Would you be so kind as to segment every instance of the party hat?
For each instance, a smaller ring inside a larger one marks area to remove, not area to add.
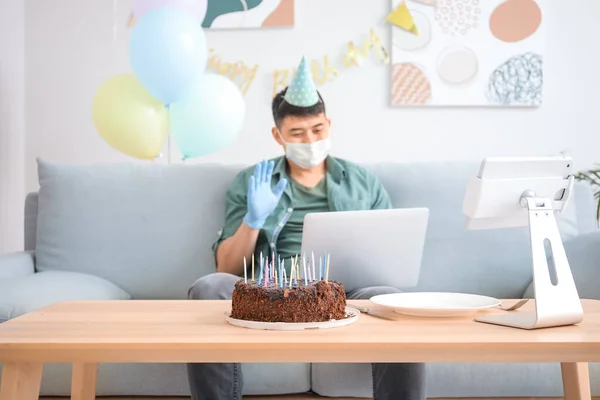
[[[311,107],[319,102],[319,98],[315,84],[313,80],[311,71],[306,61],[305,57],[303,57],[291,83],[287,90],[284,98],[287,103],[299,107]]]
[[[391,12],[386,18],[386,20],[401,28],[413,33],[416,35],[419,35],[419,33],[413,18],[408,9],[406,2],[402,0],[402,3]]]

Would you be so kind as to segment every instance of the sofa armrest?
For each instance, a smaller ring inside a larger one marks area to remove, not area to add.
[[[571,268],[572,273],[579,295],[581,299],[593,299],[600,300],[600,232],[596,231],[591,233],[585,234],[564,242],[564,249]],[[533,298],[533,286],[531,283],[523,297],[528,298]]]
[[[35,271],[35,256],[33,252],[16,252],[14,253],[9,253],[4,255],[0,255],[0,281],[6,279],[24,277],[33,274]]]

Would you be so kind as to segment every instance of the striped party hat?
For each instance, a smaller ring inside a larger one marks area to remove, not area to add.
[[[305,57],[303,57],[292,81],[287,90],[284,98],[287,103],[299,107],[310,107],[318,103],[320,99],[309,67],[306,61]]]

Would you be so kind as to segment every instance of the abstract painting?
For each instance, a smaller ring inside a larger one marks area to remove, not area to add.
[[[237,29],[252,28],[275,27],[290,27],[294,25],[294,0],[208,0],[206,14],[202,24],[203,28],[214,29]]]
[[[392,23],[391,79],[390,83],[391,103],[395,106],[487,106],[510,107],[536,107],[542,105],[543,71],[543,57],[545,41],[545,27],[542,16],[543,7],[550,0],[392,0],[392,13],[386,19]]]

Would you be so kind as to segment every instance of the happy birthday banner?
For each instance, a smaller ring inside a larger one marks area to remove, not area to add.
[[[355,45],[353,41],[349,41],[343,57],[343,69],[332,64],[329,55],[325,55],[318,59],[311,59],[310,64],[315,83],[320,84],[335,80],[340,74],[340,69],[343,71],[350,68],[361,66],[364,59],[368,58],[372,51],[383,64],[390,64],[390,57],[377,34],[371,28],[369,36],[361,45]],[[215,71],[219,74],[228,77],[238,85],[243,94],[247,92],[255,78],[259,68],[258,64],[250,65],[242,60],[234,62],[225,61],[214,50],[210,48],[207,68]],[[286,69],[274,69],[273,74],[273,97],[282,89],[288,85],[290,80],[295,75],[295,67]]]

